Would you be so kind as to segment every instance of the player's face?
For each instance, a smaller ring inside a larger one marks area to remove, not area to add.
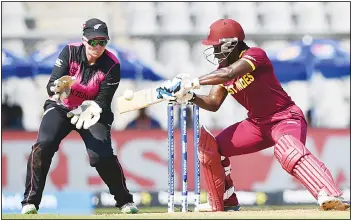
[[[106,47],[108,40],[106,39],[90,39],[92,40],[84,41],[85,48],[86,46],[86,51],[88,55],[95,58],[99,58],[103,53]]]
[[[215,65],[219,65],[219,64],[223,67],[225,67],[235,62],[228,58],[232,57],[233,50],[235,49],[235,45],[234,47],[230,45],[230,42],[226,42],[226,45],[223,44],[223,43],[219,45],[215,45],[211,46],[206,49],[205,49],[203,53],[206,59],[206,60]]]
[[[215,58],[219,59],[223,59],[225,58],[225,54],[223,53],[221,53],[221,45],[217,45],[213,47],[214,49]]]
[[[221,45],[217,45],[219,46],[214,46],[214,50],[215,58],[219,60],[220,60],[220,62],[222,67],[225,67],[229,65],[228,60],[228,53],[222,53],[221,50]]]

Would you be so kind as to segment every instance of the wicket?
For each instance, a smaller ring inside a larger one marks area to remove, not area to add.
[[[182,104],[180,110],[181,110],[180,125],[181,146],[182,172],[182,212],[188,212],[188,176],[187,172],[188,168],[187,141],[187,115],[186,111],[187,107],[187,104]],[[168,103],[168,113],[167,111],[168,119],[168,187],[169,187],[168,191],[169,195],[168,202],[168,212],[174,212],[174,103]],[[197,153],[200,135],[199,126],[199,107],[193,103],[193,127],[194,137],[193,141],[194,147],[194,161],[195,197],[194,203],[195,207],[193,211],[198,212],[198,206],[200,203],[200,166]]]

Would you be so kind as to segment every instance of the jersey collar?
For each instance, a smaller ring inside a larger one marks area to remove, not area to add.
[[[243,50],[243,52],[242,50],[239,56],[240,59],[242,56],[247,50]]]

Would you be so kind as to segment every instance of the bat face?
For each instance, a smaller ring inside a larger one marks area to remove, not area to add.
[[[130,100],[126,100],[124,96],[121,96],[117,98],[117,109],[120,114],[132,111],[141,109],[160,102],[165,100],[162,94],[165,94],[162,88],[160,87],[156,87],[158,88],[151,88],[138,91],[134,93],[134,97]]]

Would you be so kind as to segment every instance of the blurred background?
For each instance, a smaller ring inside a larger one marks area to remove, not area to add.
[[[43,111],[43,104],[47,97],[46,86],[56,59],[65,43],[81,41],[83,22],[94,17],[107,22],[111,39],[107,47],[121,60],[122,80],[113,100],[113,109],[116,109],[116,98],[127,89],[138,90],[160,84],[165,79],[170,79],[180,73],[188,73],[196,77],[217,69],[202,56],[204,48],[199,41],[207,36],[210,24],[220,18],[231,18],[240,22],[246,33],[246,43],[251,47],[263,47],[271,59],[278,79],[291,97],[300,106],[308,120],[309,128],[307,147],[327,164],[340,187],[349,191],[350,176],[350,2],[2,2],[2,105],[1,109],[2,127],[2,172],[3,212],[18,212],[24,184],[27,158],[39,127]],[[124,169],[129,189],[134,193],[137,204],[143,206],[163,206],[167,204],[167,103],[161,103],[142,110],[120,115],[114,110],[115,118],[112,135],[114,148]],[[315,203],[307,191],[288,191],[301,189],[301,185],[284,172],[272,156],[272,148],[258,153],[232,158],[232,174],[240,201],[245,205],[265,205],[308,204]],[[111,207],[114,203],[94,169],[89,167],[83,143],[74,131],[61,143],[60,150],[55,156],[47,182],[43,203],[44,211],[67,211],[60,202],[76,193],[94,193],[93,200],[81,201],[89,207]],[[200,122],[216,133],[230,125],[247,117],[246,111],[229,95],[220,110],[215,113],[200,110]],[[181,186],[179,136],[176,136],[176,188],[179,192]],[[189,159],[192,154],[191,111],[189,107]],[[192,158],[189,162],[189,190],[193,191]],[[198,93],[207,94],[211,87],[203,87]],[[202,198],[206,200],[205,189]],[[72,203],[76,213],[78,208]],[[180,121],[176,118],[176,127]]]

